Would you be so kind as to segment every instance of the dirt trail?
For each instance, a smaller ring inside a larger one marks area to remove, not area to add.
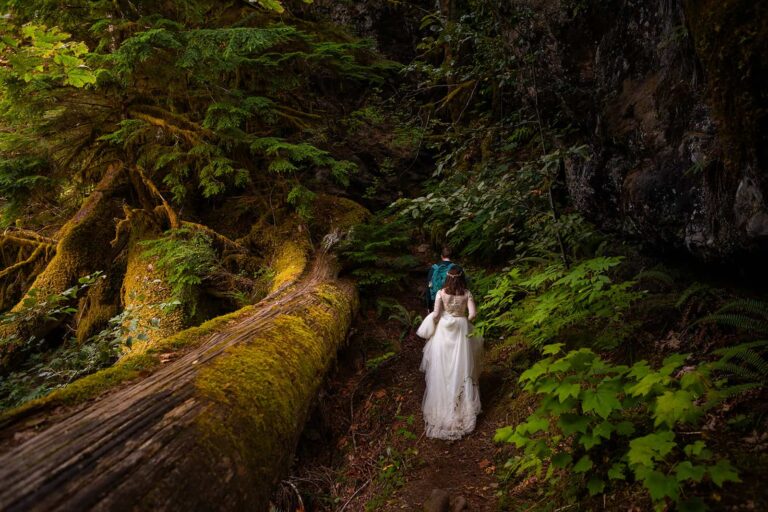
[[[339,365],[320,401],[319,408],[305,435],[292,481],[308,499],[307,510],[362,511],[421,511],[434,488],[447,491],[453,501],[460,496],[466,500],[468,511],[498,511],[497,491],[499,484],[495,467],[499,446],[492,441],[496,429],[506,424],[505,412],[499,405],[504,399],[504,372],[489,364],[485,367],[480,384],[484,412],[478,418],[476,430],[469,436],[453,442],[425,438],[421,404],[425,386],[424,375],[418,370],[425,341],[413,335],[413,327],[403,338],[404,322],[381,316],[371,304],[367,309],[363,309],[354,324],[350,345],[340,354]],[[419,293],[397,298],[407,311],[426,314]],[[375,366],[375,357],[394,348],[397,354]],[[414,278],[411,290],[417,290],[420,282]],[[327,443],[331,448],[318,448]]]

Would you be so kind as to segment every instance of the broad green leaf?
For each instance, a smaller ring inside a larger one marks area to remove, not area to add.
[[[707,468],[710,477],[715,484],[720,488],[726,482],[741,482],[737,471],[727,459],[720,459],[716,464]]]
[[[535,382],[540,376],[548,372],[549,367],[551,363],[551,358],[546,358],[536,363],[530,368],[522,373],[519,378],[519,382],[523,383],[527,381]]]
[[[588,455],[585,455],[580,458],[578,462],[574,465],[573,470],[574,473],[584,473],[590,470],[593,466],[593,462]]]
[[[670,375],[678,368],[683,365],[690,354],[682,354],[676,353],[669,356],[663,360],[662,364],[662,368],[660,368],[659,372],[664,375]]]
[[[519,434],[534,434],[540,431],[545,431],[549,429],[549,423],[548,419],[535,415],[531,415],[526,421],[518,426],[516,430]]]
[[[667,497],[675,501],[678,499],[679,489],[678,481],[674,477],[668,476],[658,471],[649,471],[643,480],[643,484],[650,493],[652,500],[659,501]]]
[[[689,456],[698,456],[702,454],[706,447],[706,445],[702,440],[697,440],[695,443],[689,444],[684,447],[684,453]]]
[[[603,479],[593,476],[592,476],[587,483],[587,488],[591,496],[599,494],[603,492],[605,488],[605,482]]]
[[[691,392],[684,390],[680,390],[674,391],[668,390],[656,399],[656,404],[654,408],[654,425],[658,427],[660,425],[665,424],[671,428],[681,421],[688,421],[695,413],[697,409],[694,403],[694,397]]]
[[[569,383],[563,382],[557,387],[556,391],[558,398],[561,403],[570,397],[577,398],[582,386],[578,383]]]
[[[683,374],[680,380],[681,388],[688,390],[698,395],[703,395],[706,390],[706,386],[707,378],[701,371],[696,370],[690,371]]]
[[[609,439],[612,433],[615,429],[614,425],[608,421],[603,421],[605,422],[600,423],[593,428],[593,435],[601,437],[605,439]]]
[[[669,377],[663,375],[657,372],[653,372],[642,377],[639,382],[631,387],[627,390],[630,395],[637,396],[645,396],[652,392],[656,386],[665,384],[669,382]]]
[[[620,410],[622,407],[615,392],[600,385],[596,390],[584,390],[583,397],[582,408],[584,412],[593,411],[606,420],[613,410]]]
[[[601,443],[602,441],[600,437],[595,435],[589,434],[582,434],[579,438],[579,443],[583,445],[586,450],[591,450],[595,446]]]
[[[705,473],[705,467],[700,465],[694,465],[689,461],[681,461],[675,469],[676,478],[680,483],[686,480],[690,480],[696,482],[700,482]]]
[[[542,354],[547,355],[554,355],[562,351],[562,347],[566,345],[562,343],[554,343],[556,344],[551,344],[544,346],[542,350]]]
[[[623,436],[629,436],[635,432],[635,428],[634,424],[629,421],[622,421],[615,425],[615,431],[619,434]]]
[[[542,400],[541,408],[553,416],[561,416],[566,413],[572,412],[578,404],[577,400],[573,398],[568,398],[561,402],[556,396],[552,395],[553,396],[548,396]]]
[[[616,480],[626,480],[625,472],[625,468],[626,468],[625,464],[617,462],[613,464],[607,473],[609,479]]]
[[[586,433],[591,422],[589,417],[577,414],[570,414],[566,413],[566,414],[561,415],[558,421],[558,426],[565,436],[571,435],[577,432]]]
[[[560,468],[564,468],[572,462],[572,455],[567,452],[561,452],[551,457],[551,462],[554,467]]]
[[[676,446],[674,439],[674,433],[669,431],[662,431],[634,439],[630,441],[630,449],[627,454],[630,464],[635,465],[640,465],[648,467],[653,467],[655,459],[663,458],[667,454]]]

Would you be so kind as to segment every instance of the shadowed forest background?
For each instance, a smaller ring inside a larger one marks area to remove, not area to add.
[[[768,510],[764,477],[768,460],[768,272],[768,3],[742,0],[446,0],[432,1],[220,0],[0,0],[0,510],[454,510]],[[424,438],[420,407],[423,378],[417,369],[422,343],[412,332],[423,316],[427,268],[443,245],[452,246],[480,306],[475,331],[485,337],[486,356],[481,389],[484,411],[475,434],[451,444]]]

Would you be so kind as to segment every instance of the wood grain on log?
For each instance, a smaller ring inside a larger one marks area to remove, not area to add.
[[[197,347],[143,379],[110,392],[99,399],[61,414],[51,426],[24,431],[24,425],[11,425],[21,443],[6,443],[0,456],[0,511],[87,510],[266,510],[271,489],[289,467],[298,437],[325,373],[346,333],[357,300],[352,284],[336,280],[330,260],[318,257],[309,273],[297,283],[266,298],[252,314],[210,336]],[[251,374],[249,368],[265,368]],[[293,332],[285,326],[298,325]],[[306,333],[306,340],[295,333]],[[240,373],[229,368],[246,369]]]

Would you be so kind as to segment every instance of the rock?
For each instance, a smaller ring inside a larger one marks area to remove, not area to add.
[[[457,496],[453,501],[451,508],[451,512],[462,512],[468,508],[466,499],[462,496]]]
[[[424,512],[450,512],[450,498],[448,492],[442,489],[433,489],[431,495],[424,504]]]

